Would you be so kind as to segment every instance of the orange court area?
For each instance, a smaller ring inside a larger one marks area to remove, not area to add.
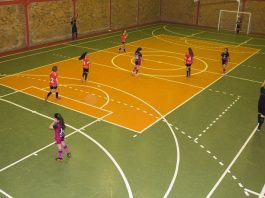
[[[49,90],[49,75],[53,64],[58,65],[59,85],[59,93],[62,98],[58,101],[53,94],[48,101],[87,115],[95,117],[136,132],[142,132],[163,116],[168,113],[222,76],[221,71],[220,55],[224,47],[229,48],[230,57],[231,61],[228,65],[228,72],[258,51],[256,49],[238,46],[219,44],[221,43],[197,40],[190,38],[161,35],[127,43],[127,53],[118,53],[118,47],[115,47],[95,52],[89,55],[91,62],[90,70],[87,82],[81,82],[82,68],[82,62],[75,58],[29,70],[18,74],[4,77],[0,79],[0,84],[44,100],[46,95]],[[192,47],[195,57],[194,63],[192,66],[191,77],[186,77],[184,61],[184,55],[188,47]],[[137,47],[142,47],[143,60],[138,77],[132,76],[131,72],[134,66],[134,52]],[[75,45],[74,47],[78,48],[82,46]]]

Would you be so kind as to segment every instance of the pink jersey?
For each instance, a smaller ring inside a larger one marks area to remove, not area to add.
[[[125,43],[126,41],[127,35],[126,34],[122,34],[121,37],[121,42]]]
[[[186,53],[184,60],[186,65],[187,64],[192,64],[193,62],[193,56],[192,56],[188,53]]]
[[[50,86],[55,87],[57,86],[58,80],[58,76],[56,72],[52,71],[50,75]]]

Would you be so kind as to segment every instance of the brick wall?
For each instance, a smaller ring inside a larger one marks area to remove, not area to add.
[[[78,15],[77,21],[78,33],[82,35],[88,34],[88,33],[101,31],[109,29],[110,19],[109,20],[110,12],[110,1],[108,0],[92,0],[86,1],[82,0],[84,1],[77,1],[76,7],[76,11]]]
[[[156,22],[160,21],[160,0],[140,0],[139,3],[139,24],[144,24],[149,23]]]
[[[22,5],[7,5],[3,6],[0,6],[0,25],[1,29],[0,34],[0,53],[2,52],[26,47],[25,28],[25,23],[23,7]]]
[[[34,45],[39,44],[66,39],[71,37],[71,32],[70,17],[72,16],[72,4],[71,0],[59,0],[61,1],[38,2],[34,2],[30,4],[28,8],[29,18],[29,30],[30,46]]]
[[[195,24],[196,20],[195,18],[196,16],[196,5],[193,0],[162,0],[162,7],[161,20],[164,21],[174,22],[184,24]]]

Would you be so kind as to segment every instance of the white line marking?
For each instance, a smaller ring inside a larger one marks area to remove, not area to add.
[[[240,183],[237,184],[242,188],[243,188],[243,185]]]
[[[13,198],[13,197],[5,192],[1,189],[0,188],[0,193],[1,193],[7,197],[8,198]]]
[[[212,157],[216,160],[217,160],[217,157],[215,156]]]
[[[119,165],[110,153],[99,143],[94,139],[85,133],[79,130],[78,132],[94,143],[103,150],[103,151],[111,160],[114,164],[118,170],[123,179],[127,189],[129,197],[132,198],[133,198],[133,194],[130,187],[129,183],[124,173]]]
[[[237,178],[237,177],[233,175],[232,177],[235,181]]]
[[[259,198],[264,198],[265,196],[265,185],[264,185],[261,192],[259,196]]]
[[[245,188],[244,191],[255,195],[260,196],[260,194],[249,189]]]
[[[247,43],[253,39],[253,37],[252,37],[247,40],[235,46],[236,48],[241,46],[242,45],[246,44]]]
[[[257,125],[250,135],[246,141],[240,149],[237,154],[231,162],[227,168],[216,183],[208,194],[206,198],[210,198],[219,185],[227,174],[228,172],[236,161],[244,149],[247,145],[250,140],[255,133],[258,126],[259,125]]]
[[[218,163],[222,166],[225,165],[221,162]]]
[[[133,136],[134,138],[138,136],[136,135]]]

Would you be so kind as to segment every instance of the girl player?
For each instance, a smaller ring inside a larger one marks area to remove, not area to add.
[[[126,51],[125,46],[126,40],[128,35],[126,29],[124,29],[121,36],[121,47],[119,49],[119,53],[122,48],[125,53]]]
[[[52,72],[50,74],[50,91],[47,95],[45,99],[47,101],[49,96],[53,93],[51,92],[56,92],[56,98],[59,99],[60,99],[58,91],[58,79],[57,70],[58,70],[57,66],[53,66],[52,68]]]
[[[132,74],[138,76],[138,71],[142,61],[142,56],[141,52],[142,48],[139,47],[139,49],[138,47],[135,53],[135,66],[132,72]]]
[[[85,55],[83,59],[83,71],[82,78],[82,82],[87,80],[87,78],[89,71],[90,61],[86,52]]]
[[[194,55],[192,49],[193,48],[188,48],[188,52],[186,53],[184,58],[184,62],[186,66],[186,76],[189,77],[191,73],[191,66],[193,62],[193,59]]]
[[[228,48],[225,48],[223,52],[221,54],[221,58],[222,64],[223,74],[227,73],[226,72],[226,67],[228,63],[228,61],[230,61],[229,55]]]
[[[52,129],[54,129],[55,135],[55,142],[58,148],[58,157],[56,159],[57,161],[61,161],[63,160],[62,153],[62,147],[63,147],[66,153],[68,158],[72,157],[71,156],[71,154],[67,146],[64,141],[64,135],[65,125],[63,117],[59,113],[55,113],[54,116],[54,121],[50,124],[49,128]]]

